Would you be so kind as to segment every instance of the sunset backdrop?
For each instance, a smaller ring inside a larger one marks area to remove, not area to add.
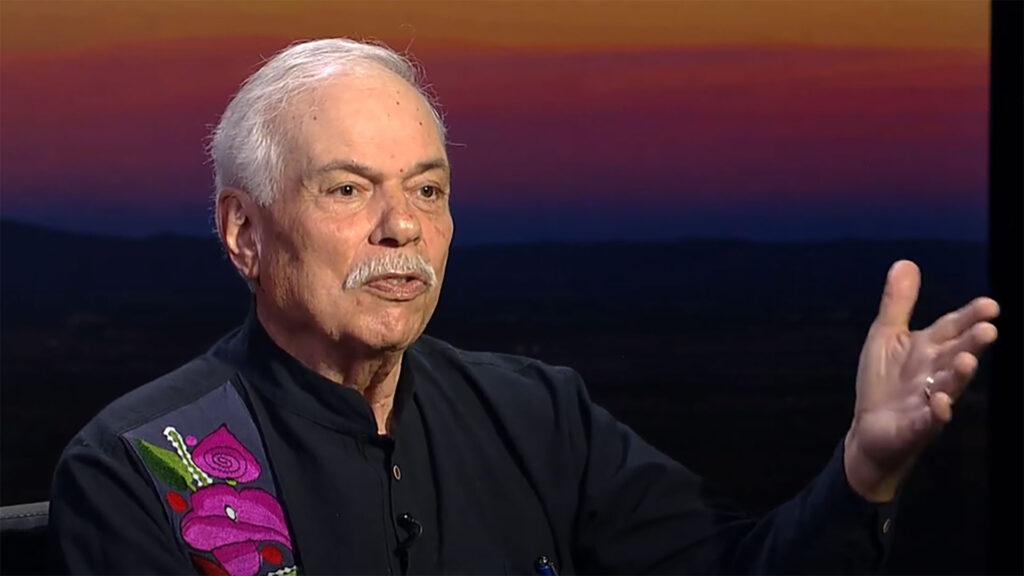
[[[63,228],[115,234],[208,233],[212,176],[204,151],[207,134],[240,82],[267,56],[295,41],[330,36],[374,39],[409,52],[422,64],[450,127],[456,243],[556,240],[662,239],[707,236],[778,240],[833,238],[984,238],[986,231],[989,7],[987,1],[872,1],[444,2],[56,2],[0,1],[0,194],[3,217]]]

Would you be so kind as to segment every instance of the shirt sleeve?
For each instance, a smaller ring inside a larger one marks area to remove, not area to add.
[[[49,528],[51,541],[51,568],[56,574],[185,574],[196,572],[180,549],[162,506],[147,478],[137,467],[123,444],[115,444],[105,451],[77,437],[63,453],[56,467],[51,492]]]
[[[879,572],[890,550],[895,503],[871,504],[855,493],[845,477],[842,441],[822,471],[801,492],[760,519],[749,517],[726,497],[716,491],[694,473],[657,450],[603,409],[591,403],[581,386],[584,435],[588,439],[574,546],[574,564],[583,573],[728,573],[781,574],[866,573]]]

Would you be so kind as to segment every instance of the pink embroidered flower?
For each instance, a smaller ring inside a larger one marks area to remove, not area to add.
[[[281,507],[274,497],[262,490],[253,488],[239,490],[224,484],[215,484],[201,488],[191,495],[192,510],[181,519],[181,532],[184,539],[190,546],[203,551],[211,551],[217,560],[231,576],[252,576],[258,572],[261,562],[261,555],[257,544],[267,541],[278,542],[290,550],[291,544]]]
[[[253,481],[260,475],[261,469],[259,464],[255,458],[223,424],[219,428],[201,440],[192,452],[192,458],[196,465],[204,472],[213,477],[233,480],[240,483]]]

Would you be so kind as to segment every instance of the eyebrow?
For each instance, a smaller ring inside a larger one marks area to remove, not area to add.
[[[336,160],[323,165],[315,169],[309,176],[313,177],[335,171],[342,171],[351,173],[375,182],[379,182],[385,179],[383,173],[368,166],[352,160]],[[433,170],[443,170],[446,174],[450,173],[450,167],[447,161],[442,158],[436,158],[419,162],[404,175],[403,181],[410,179]]]

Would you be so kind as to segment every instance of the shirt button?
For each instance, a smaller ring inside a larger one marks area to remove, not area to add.
[[[891,518],[886,518],[883,524],[882,529],[883,534],[888,534],[891,528],[892,522]]]
[[[392,466],[392,472],[393,476],[396,481],[401,480],[402,474],[400,467],[396,464]]]

